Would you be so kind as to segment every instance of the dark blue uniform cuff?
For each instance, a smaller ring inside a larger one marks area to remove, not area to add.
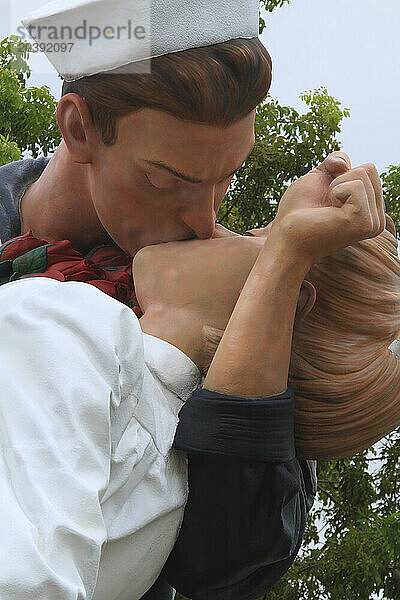
[[[173,445],[176,449],[191,453],[214,454],[257,461],[274,462],[285,462],[295,459],[294,432],[294,392],[289,382],[286,391],[279,395],[256,398],[244,398],[222,394],[202,388],[194,392],[179,412],[179,421]]]

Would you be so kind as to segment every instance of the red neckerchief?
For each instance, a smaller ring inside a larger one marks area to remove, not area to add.
[[[131,308],[139,318],[143,315],[136,298],[133,281],[132,270],[132,259],[116,246],[98,246],[85,256],[73,249],[71,242],[67,240],[51,243],[35,238],[29,230],[28,232],[5,243],[0,248],[0,285],[12,281],[33,276],[41,276],[63,281],[80,281],[93,285],[105,293]]]

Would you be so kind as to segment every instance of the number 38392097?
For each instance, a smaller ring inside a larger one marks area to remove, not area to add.
[[[72,42],[37,42],[33,43],[25,42],[20,42],[18,45],[18,49],[22,52],[36,53],[41,52],[51,53],[52,52],[56,53],[61,52],[70,52],[75,44]]]

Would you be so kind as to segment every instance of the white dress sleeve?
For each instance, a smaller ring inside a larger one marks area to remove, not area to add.
[[[62,283],[45,278],[36,277],[0,286],[0,537],[2,549],[0,555],[0,598],[10,600],[86,600],[92,598],[97,578],[101,551],[107,535],[100,502],[109,482],[111,445],[110,428],[110,406],[118,405],[120,392],[119,363],[113,340],[118,329],[121,310],[130,310],[111,299],[104,320],[104,295],[91,286],[76,282]],[[140,384],[140,375],[132,368],[130,385]]]

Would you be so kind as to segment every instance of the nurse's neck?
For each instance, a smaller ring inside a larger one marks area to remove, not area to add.
[[[197,366],[202,374],[204,375],[211,361],[210,356],[212,345],[210,337],[213,328],[204,323],[200,315],[196,313],[195,307],[188,307],[182,308],[172,307],[168,307],[161,305],[152,305],[147,307],[143,316],[139,319],[139,323],[143,332],[163,340],[175,346],[188,356]]]
[[[206,318],[203,311],[194,302],[180,307],[160,303],[147,305],[144,310],[144,314],[139,320],[142,331],[159,338],[175,346],[187,355],[198,367],[202,375],[206,374],[224,332],[223,329],[218,328],[217,323],[212,322],[213,318],[209,311]],[[295,327],[305,319],[314,306],[316,299],[316,289],[309,281],[304,280],[301,287],[295,318]],[[226,323],[229,319],[229,314],[226,314]]]

